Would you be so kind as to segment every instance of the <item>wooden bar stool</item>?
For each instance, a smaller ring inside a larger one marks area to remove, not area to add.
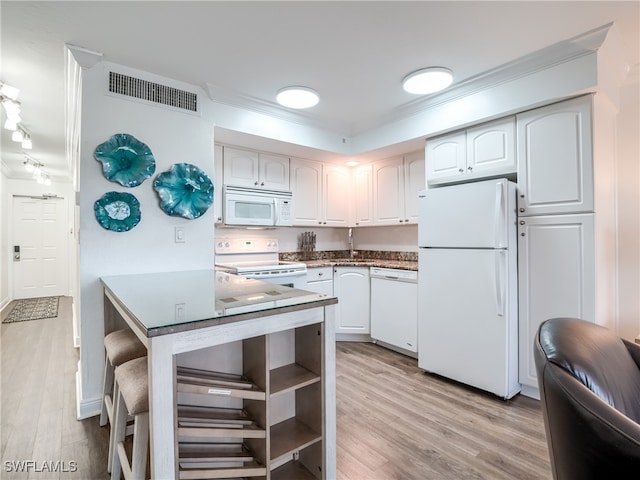
[[[107,422],[112,423],[113,404],[114,392],[114,368],[130,360],[147,355],[146,348],[138,339],[131,329],[123,329],[114,331],[105,336],[104,340],[105,352],[105,366],[103,379],[102,406],[100,418],[100,425],[105,426]]]
[[[111,469],[111,480],[120,480],[121,471],[125,479],[144,480],[146,475],[147,457],[149,440],[148,364],[146,355],[122,364],[115,369],[115,388],[114,419],[111,430],[109,456],[112,462]],[[133,444],[131,461],[129,461],[124,445],[124,441],[127,424],[127,418],[130,414],[133,418]]]

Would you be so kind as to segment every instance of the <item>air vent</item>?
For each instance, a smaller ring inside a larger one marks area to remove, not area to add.
[[[113,72],[109,72],[109,92],[120,94],[152,102],[170,106],[186,110],[193,112],[197,112],[197,94],[141,79]]]

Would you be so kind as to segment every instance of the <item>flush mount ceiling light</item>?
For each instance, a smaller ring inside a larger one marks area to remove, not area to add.
[[[319,101],[319,94],[312,89],[300,86],[292,86],[290,87],[286,87],[278,91],[276,98],[279,104],[288,108],[301,109],[309,108],[316,105]]]
[[[441,67],[431,67],[416,71],[406,76],[403,81],[403,89],[409,93],[423,95],[437,92],[446,88],[452,83],[453,77],[451,70]]]

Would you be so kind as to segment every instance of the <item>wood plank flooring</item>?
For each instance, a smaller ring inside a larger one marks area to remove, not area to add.
[[[520,396],[508,402],[421,372],[415,360],[372,344],[340,342],[337,348],[337,475],[339,480],[484,479],[550,479],[551,475],[540,408],[537,401]],[[81,421],[76,421],[75,402],[75,374],[79,355],[72,344],[71,298],[61,299],[59,318],[1,325],[0,478],[5,479],[107,479],[106,466],[109,428],[99,426],[97,417]],[[33,463],[18,470],[18,461]],[[5,308],[2,318],[8,314],[9,308]]]
[[[538,401],[522,396],[507,401],[423,372],[417,366],[417,361],[375,345],[364,343],[339,343],[337,350],[337,476],[342,480],[481,479],[551,479],[543,421]]]

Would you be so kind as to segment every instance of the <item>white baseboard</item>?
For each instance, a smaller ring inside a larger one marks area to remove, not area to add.
[[[521,394],[531,398],[533,398],[537,400],[540,400],[540,396],[539,389],[525,385],[522,385],[522,387]]]
[[[370,334],[354,334],[336,333],[335,336],[336,341],[341,341],[362,342],[371,342],[372,340]]]
[[[81,382],[80,369],[76,373],[76,415],[78,420],[82,420],[93,416],[100,415],[102,406],[102,401],[101,397],[96,397],[86,400],[81,398]]]

